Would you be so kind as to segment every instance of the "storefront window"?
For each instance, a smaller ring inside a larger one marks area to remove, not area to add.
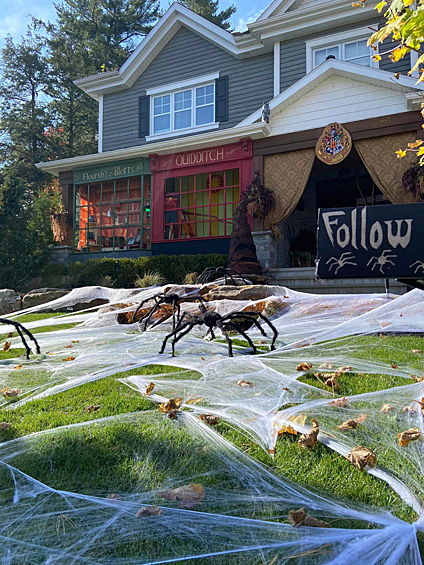
[[[75,185],[75,211],[74,244],[75,252],[91,252],[139,249],[150,249],[150,218],[151,184],[150,175],[141,175],[107,182],[79,185]]]
[[[234,225],[232,221],[235,206],[239,203],[240,196],[239,169],[231,169],[231,170],[166,179],[165,184],[165,201],[164,205],[165,215],[165,228],[164,239],[174,239],[203,238],[225,236],[230,236]]]

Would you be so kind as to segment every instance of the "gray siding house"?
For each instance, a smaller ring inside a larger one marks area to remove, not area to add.
[[[407,75],[417,59],[409,54],[395,65],[385,54],[378,62],[367,43],[372,31],[382,24],[382,18],[372,7],[354,9],[350,0],[274,0],[259,18],[242,33],[228,33],[175,2],[120,69],[76,80],[76,84],[99,102],[99,153],[38,164],[41,169],[59,176],[72,230],[60,257],[70,261],[105,256],[227,252],[234,209],[257,169],[278,199],[278,211],[263,222],[254,221],[259,252],[263,266],[278,274],[288,269],[312,268],[316,216],[318,207],[401,201],[406,197],[393,187],[367,156],[378,149],[380,162],[393,160],[392,148],[414,139],[421,126],[416,78]],[[353,149],[341,164],[327,166],[315,158],[315,147],[326,125],[341,126],[352,136]],[[271,109],[269,123],[262,121],[261,108],[266,101]],[[398,178],[407,164],[394,161]]]

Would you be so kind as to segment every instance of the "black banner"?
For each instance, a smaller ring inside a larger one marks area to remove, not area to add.
[[[387,205],[334,209],[320,209],[318,217],[317,250],[317,261],[316,276],[320,279],[363,278],[424,278],[424,204],[417,204]]]

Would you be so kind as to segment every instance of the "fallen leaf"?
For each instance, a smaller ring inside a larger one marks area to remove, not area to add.
[[[386,414],[390,412],[394,412],[395,410],[393,405],[389,404],[384,404],[380,410],[379,412],[381,413],[385,413]]]
[[[288,516],[289,523],[294,527],[306,526],[309,527],[318,527],[331,528],[330,524],[327,523],[307,514],[304,507],[297,510],[290,510]]]
[[[9,430],[12,426],[12,424],[10,423],[4,422],[0,422],[0,431],[4,431]]]
[[[337,379],[339,378],[336,376],[334,376],[329,378],[325,381],[325,385],[328,387],[332,388],[336,388],[341,389],[341,387]]]
[[[395,363],[391,363],[391,367],[394,369],[398,369],[398,365]]]
[[[416,349],[413,349],[409,350],[409,352],[415,354],[419,354],[423,353],[423,350]]]
[[[168,500],[174,501],[178,501],[178,508],[190,507],[201,503],[205,495],[205,492],[201,484],[195,484],[191,483],[190,485],[186,485],[179,487],[175,489],[171,489],[156,493],[161,497]]]
[[[283,389],[284,391],[291,392],[291,391],[288,387],[284,386]]]
[[[95,412],[99,410],[100,409],[100,405],[89,405],[86,409],[87,412]]]
[[[310,432],[301,435],[298,442],[298,446],[301,447],[310,449],[317,443],[317,439],[319,432],[319,426],[317,420],[312,420],[312,427]]]
[[[382,322],[381,325],[383,328],[388,326],[391,324],[388,322]]]
[[[107,499],[118,500],[122,500],[122,498],[119,494],[113,493],[112,493],[107,496]]]
[[[418,440],[421,436],[419,428],[410,428],[410,429],[399,434],[398,433],[399,446],[407,446],[410,442]]]
[[[418,378],[420,377],[417,377],[412,374],[410,374],[410,376],[414,381],[415,382],[422,382],[424,381],[424,377]]]
[[[253,383],[249,381],[243,380],[239,380],[237,383],[238,386],[246,388],[251,388],[256,387],[256,384]]]
[[[335,375],[338,377],[345,373],[352,371],[352,367],[350,366],[342,366],[344,367],[340,367],[335,371]]]
[[[159,409],[162,412],[166,413],[178,410],[181,405],[184,399],[180,398],[175,399],[171,398],[165,403],[160,404]]]
[[[353,429],[359,428],[358,427],[359,424],[358,424],[357,420],[354,419],[343,422],[340,426],[339,424],[338,429],[342,431]]]
[[[318,369],[321,370],[331,370],[333,367],[333,363],[331,362],[325,362],[319,366]]]
[[[305,414],[298,414],[297,416],[293,415],[288,418],[288,420],[301,425],[305,425],[307,419],[307,415]]]
[[[216,416],[207,414],[201,414],[200,417],[201,420],[208,424],[212,426],[214,426],[218,424],[220,419]]]
[[[303,362],[298,365],[297,364],[296,370],[299,371],[303,372],[308,371],[312,368],[312,363],[307,362]]]
[[[79,343],[79,340],[71,340],[71,343],[76,344],[74,343]]]
[[[330,402],[329,404],[343,408],[347,407],[349,404],[351,399],[344,397],[337,399]]]
[[[278,434],[278,436],[280,436],[285,433],[287,433],[293,435],[298,435],[298,433],[294,428],[289,425],[287,426],[283,425],[279,431]]]
[[[23,369],[23,365],[21,364],[19,364],[13,367],[13,369],[15,369],[19,370]]]
[[[7,352],[8,351],[9,351],[11,346],[11,342],[10,341],[6,341],[4,344],[3,349],[3,351]]]
[[[415,409],[412,409],[414,408],[408,406],[404,406],[402,409],[402,411],[403,413],[414,414],[416,413]]]
[[[75,360],[75,357],[69,356],[71,357],[68,357],[61,360],[65,362],[67,361],[71,361]]]
[[[2,391],[2,396],[5,398],[9,398],[16,397],[22,391],[19,389],[13,389],[7,388]]]
[[[420,401],[416,399],[415,402],[418,403],[421,409],[423,415],[424,417],[424,398],[422,398],[421,401]]]
[[[144,396],[148,396],[154,389],[155,387],[155,383],[151,382],[146,386],[146,389],[144,395]]]
[[[147,506],[149,507],[144,507],[139,509],[135,515],[136,517],[157,516],[161,514],[162,510],[157,506]]]
[[[73,345],[69,345],[64,348],[73,348]]]
[[[14,336],[14,332],[10,332],[7,334],[7,338],[9,339],[13,337]]]
[[[191,405],[189,404],[194,404],[200,402],[204,400],[204,398],[192,398],[185,401],[185,403]]]
[[[275,453],[275,448],[270,448],[269,447],[268,452],[270,455],[274,455]]]
[[[201,357],[201,360],[205,361],[207,360],[203,357]]]
[[[374,467],[376,463],[376,455],[369,449],[365,447],[359,446],[352,449],[345,457],[348,461],[352,463],[358,470],[363,471],[367,465],[370,467]]]

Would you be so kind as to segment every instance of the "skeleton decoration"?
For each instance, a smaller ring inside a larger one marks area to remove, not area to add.
[[[278,331],[268,318],[261,313],[251,312],[233,312],[226,315],[222,316],[216,312],[208,311],[202,303],[199,305],[200,313],[185,320],[185,312],[174,330],[165,337],[159,354],[164,354],[168,340],[172,338],[172,356],[175,357],[175,344],[192,330],[196,326],[206,325],[208,329],[207,336],[210,332],[212,339],[215,339],[214,327],[220,329],[227,343],[229,356],[233,358],[233,352],[232,343],[228,333],[230,331],[236,331],[246,340],[253,351],[253,355],[257,353],[257,349],[255,345],[248,334],[241,328],[240,323],[246,322],[257,327],[263,336],[267,335],[265,331],[258,321],[258,317],[265,322],[273,332],[273,337],[271,345],[271,350],[275,350],[275,343],[278,336]]]
[[[269,104],[268,102],[264,102],[261,112],[261,114],[262,122],[267,123],[269,123],[270,113],[270,109]]]
[[[31,350],[25,338],[24,334],[26,334],[35,345],[37,354],[41,353],[39,345],[37,341],[31,332],[24,327],[23,325],[16,321],[4,318],[0,318],[0,324],[4,324],[14,326],[21,339],[26,351],[26,358],[29,359],[30,354]]]

